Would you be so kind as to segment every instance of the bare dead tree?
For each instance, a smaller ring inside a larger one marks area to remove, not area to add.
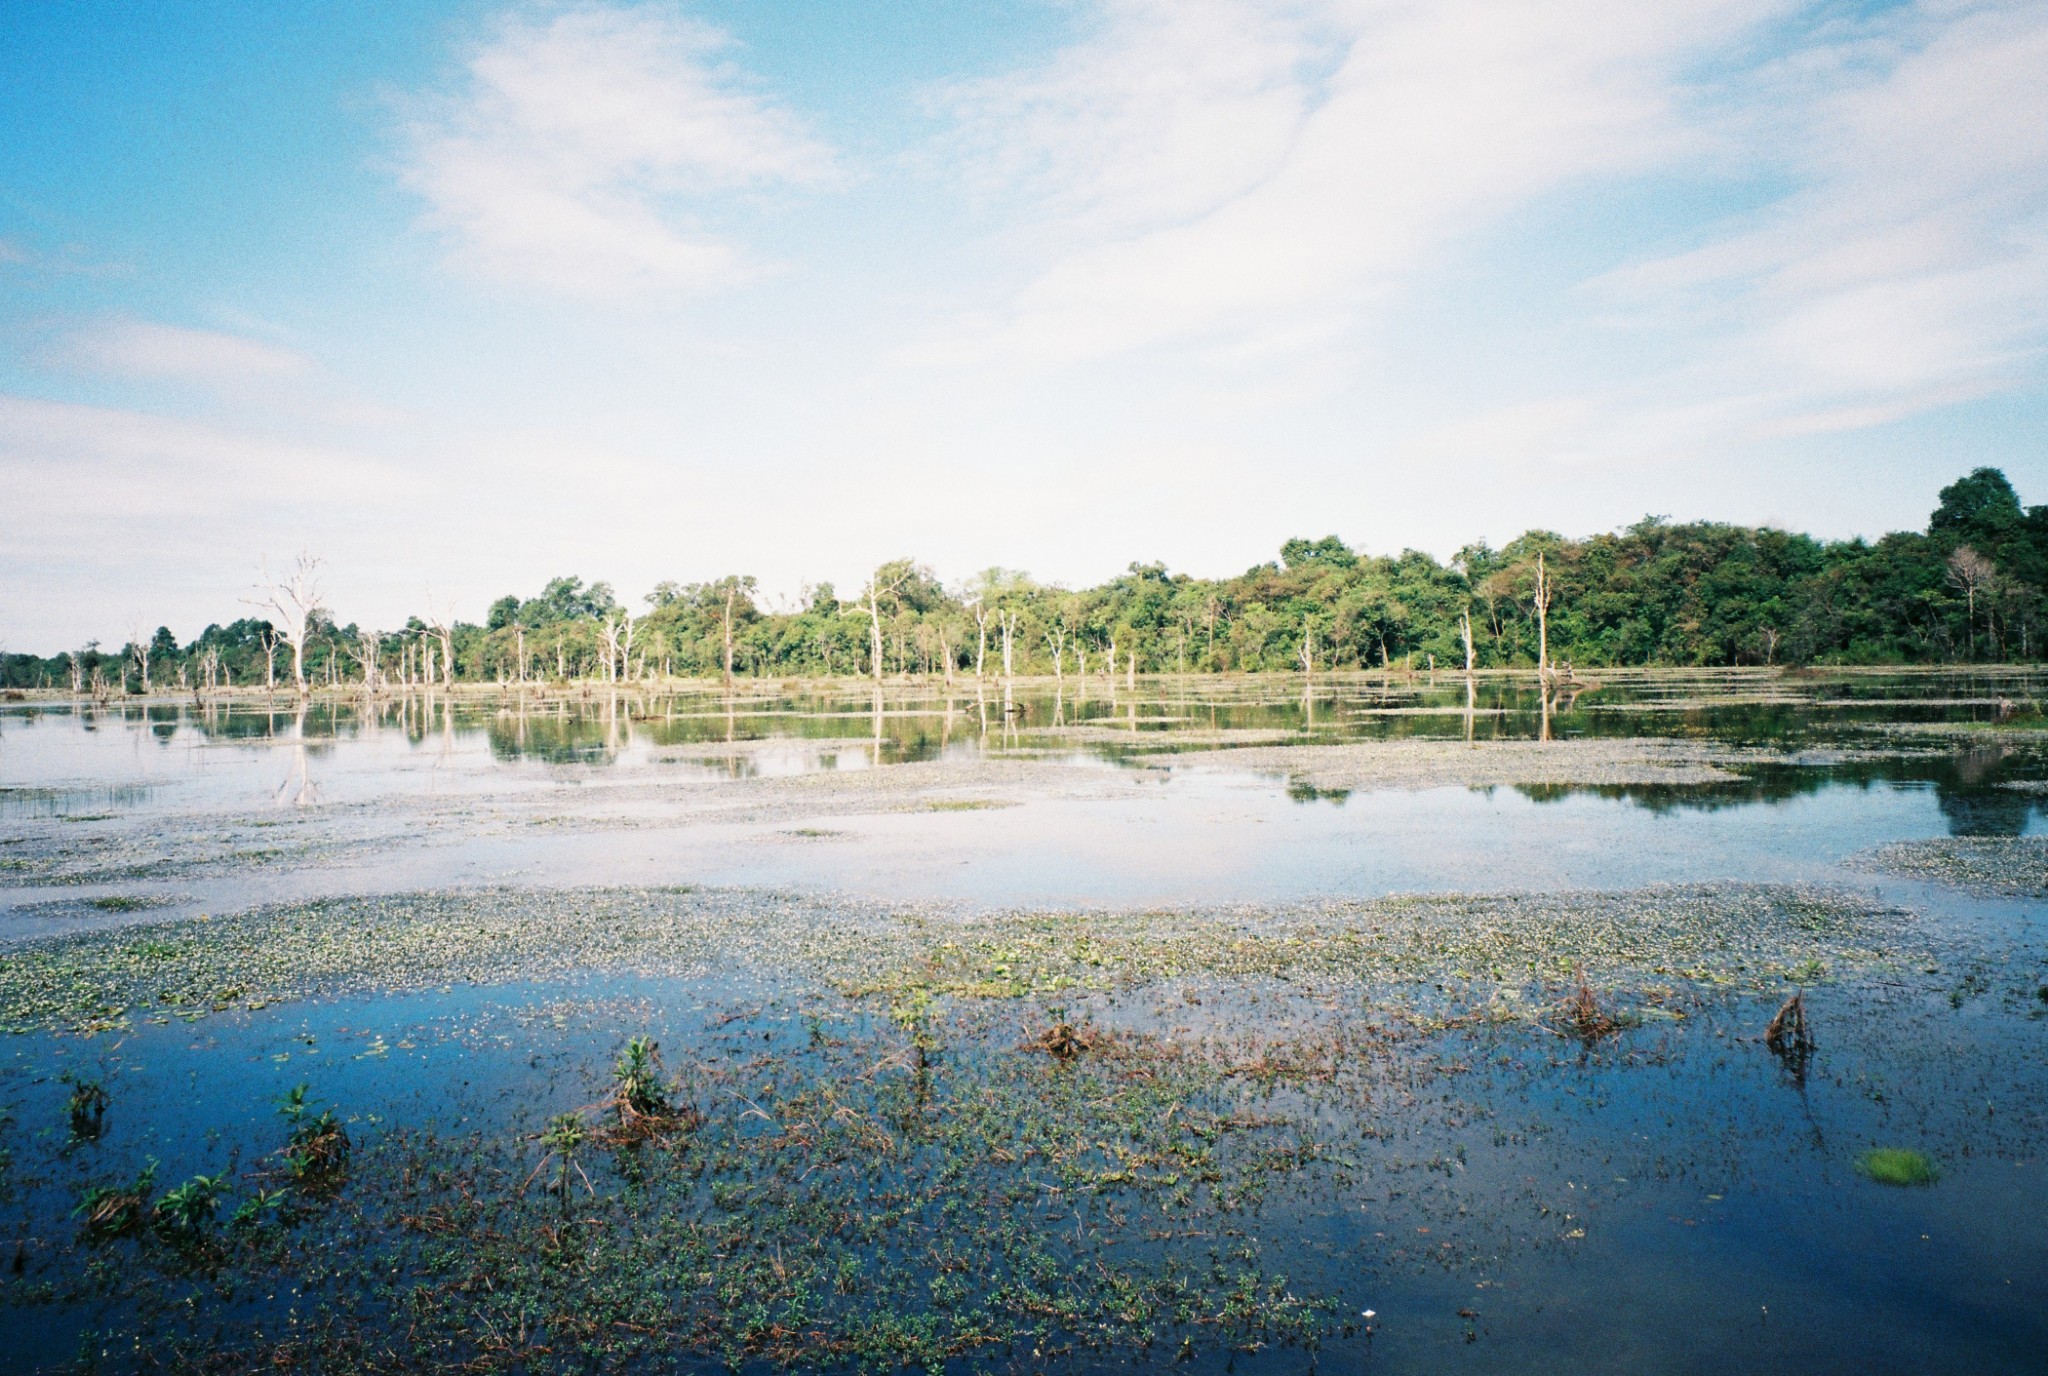
[[[985,662],[987,646],[987,630],[989,611],[984,597],[977,596],[969,603],[976,622],[978,637],[976,664],[976,678],[980,679],[985,677]]]
[[[616,678],[617,663],[624,626],[620,614],[615,612],[608,612],[599,626],[598,633],[604,652],[606,682],[613,682]]]
[[[367,692],[374,693],[378,690],[381,677],[381,634],[372,630],[359,630],[352,652],[361,669],[364,687]]]
[[[309,693],[304,662],[305,650],[312,621],[320,606],[319,572],[322,561],[303,550],[281,577],[273,577],[266,563],[263,567],[263,581],[252,604],[268,612],[275,629],[292,651],[294,682],[301,697]]]
[[[728,576],[722,583],[723,607],[721,621],[724,685],[726,695],[731,696],[734,683],[734,643],[733,626],[737,602],[742,593],[751,594],[757,585],[753,577]]]
[[[1298,655],[1299,660],[1305,677],[1312,675],[1314,658],[1313,618],[1305,615],[1302,639]]]
[[[440,643],[440,667],[444,686],[452,692],[455,686],[455,658],[452,633],[455,616],[452,603],[445,609],[437,609],[432,594],[429,590],[425,620],[432,636]],[[428,656],[427,677],[431,684],[434,668],[431,651]]]
[[[275,692],[275,659],[276,651],[282,643],[282,637],[273,629],[268,629],[259,633],[258,639],[265,653],[265,684],[267,692]]]
[[[907,560],[880,566],[871,574],[863,594],[870,626],[870,653],[872,677],[878,687],[883,682],[884,668],[883,664],[884,644],[879,608],[880,599],[894,595],[916,572],[915,566]],[[862,609],[857,606],[852,610],[856,615]]]
[[[194,685],[195,697],[202,697],[216,688],[220,677],[221,659],[218,647],[209,644],[202,651],[197,660],[197,680]]]
[[[1539,676],[1548,675],[1549,665],[1547,654],[1547,612],[1552,600],[1552,589],[1547,573],[1544,554],[1539,550],[1532,602],[1538,618],[1539,632]]]
[[[149,638],[138,625],[131,631],[130,656],[138,671],[141,695],[148,696],[151,691],[150,667],[152,648]]]
[[[1014,672],[1013,651],[1014,635],[1018,622],[1018,615],[1013,609],[1003,608],[997,612],[1002,645],[1003,671],[1006,679],[1012,677]]]
[[[1975,601],[1980,592],[1988,594],[1995,586],[1996,574],[1995,564],[1968,545],[1961,545],[1947,559],[1947,578],[1950,584],[1966,596],[1968,633],[1969,637],[1968,656],[1975,658]]]
[[[1064,678],[1063,669],[1064,650],[1068,635],[1068,629],[1063,619],[1055,617],[1044,633],[1045,639],[1052,653],[1055,670],[1056,685],[1063,685]]]

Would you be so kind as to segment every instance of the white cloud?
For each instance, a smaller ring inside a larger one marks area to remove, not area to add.
[[[1711,439],[1806,434],[1879,425],[2036,379],[2048,340],[2048,13],[2031,4],[1950,5],[1944,2],[1885,14],[1865,27],[1839,31],[1782,64],[1781,81],[1763,81],[1753,122],[1795,188],[1691,251],[1633,265],[1595,284],[1625,306],[1638,328],[1668,332],[1680,321],[1700,334],[1685,366],[1645,385],[1658,406],[1681,394],[1722,398],[1743,428]]]
[[[11,513],[18,518],[14,538],[29,539],[50,531],[49,522],[87,527],[107,517],[139,517],[154,521],[173,516],[314,506],[344,491],[352,497],[397,496],[403,489],[398,473],[382,460],[329,446],[219,427],[145,412],[52,401],[0,394],[0,467],[8,476]]]
[[[1355,319],[1360,308],[1433,259],[1448,241],[1573,180],[1655,167],[1692,137],[1676,108],[1681,72],[1771,11],[1769,0],[1704,0],[1647,7],[1628,0],[1554,0],[1510,4],[1409,0],[1274,7],[1229,0],[1183,4],[1118,3],[1105,30],[1042,70],[974,88],[974,110],[1018,111],[1015,137],[982,156],[993,175],[1036,166],[1040,211],[1083,240],[1050,263],[1014,297],[996,334],[1004,350],[1052,360],[1125,352],[1161,343],[1305,330],[1290,317]]]
[[[214,331],[185,328],[132,319],[115,319],[94,323],[71,333],[57,350],[62,361],[94,371],[135,378],[164,378],[225,382],[303,373],[311,366],[302,354],[238,335]]]
[[[637,8],[581,7],[547,18],[511,17],[468,60],[462,90],[410,125],[403,177],[430,205],[424,222],[451,240],[451,262],[482,275],[573,294],[611,296],[648,290],[706,290],[739,282],[759,270],[742,249],[702,222],[714,195],[747,188],[814,180],[827,172],[830,157],[793,116],[766,98],[724,55],[731,45],[726,36],[663,5]]]
[[[1328,59],[1328,44],[1300,5],[1247,5],[1236,0],[1116,0],[1104,6],[1088,39],[1061,52],[1039,69],[942,88],[932,103],[957,124],[944,149],[971,177],[984,198],[1022,191],[1040,200],[1039,215],[1053,234],[1065,236],[1135,230],[1206,212],[1257,184],[1282,159],[1309,111],[1315,69]]]

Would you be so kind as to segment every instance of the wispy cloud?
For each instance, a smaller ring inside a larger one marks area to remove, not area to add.
[[[2035,4],[1922,5],[1801,53],[1783,85],[1773,87],[1774,139],[1798,188],[1691,252],[1638,264],[1606,282],[1641,318],[1703,313],[1726,329],[1718,355],[1703,359],[1766,391],[1811,399],[1833,411],[1846,399],[1926,395],[1929,405],[2016,372],[2048,346],[2048,13]],[[1897,408],[1880,404],[1866,413],[1882,417]]]
[[[381,460],[343,449],[133,410],[66,403],[0,394],[0,464],[9,476],[11,509],[20,519],[17,536],[54,535],[54,526],[85,526],[114,517],[135,516],[157,521],[168,515],[204,513],[221,520],[242,506],[254,511],[316,507],[338,490],[359,498],[393,497],[405,490],[396,469]]]
[[[91,324],[67,334],[56,350],[58,361],[91,371],[131,378],[165,378],[213,382],[228,382],[305,373],[311,365],[302,353],[231,333],[181,327],[134,319],[116,318]]]
[[[705,222],[715,196],[739,190],[816,180],[831,166],[828,151],[731,61],[731,40],[669,6],[583,7],[550,16],[514,15],[468,58],[458,91],[432,102],[408,127],[403,178],[429,204],[424,223],[450,240],[452,263],[490,277],[572,294],[612,296],[649,290],[695,291],[731,285],[760,271],[745,249]]]
[[[1043,69],[968,89],[961,108],[987,132],[978,142],[984,169],[1038,168],[1039,211],[1076,238],[1014,296],[995,335],[1003,350],[1054,360],[1123,352],[1162,343],[1262,335],[1316,337],[1315,320],[1347,320],[1462,234],[1572,180],[1655,167],[1691,136],[1677,109],[1682,71],[1774,10],[1768,0],[1695,0],[1651,7],[1617,0],[1492,4],[1402,0],[1263,6],[1244,0],[1116,0],[1103,30]]]

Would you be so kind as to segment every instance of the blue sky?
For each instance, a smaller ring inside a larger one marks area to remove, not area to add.
[[[1146,558],[1205,575],[1240,571],[1300,532],[1440,553],[1537,525],[1582,534],[1657,513],[1779,523],[1838,537],[1920,525],[1942,483],[1980,462],[2004,466],[2030,502],[2048,497],[2048,7],[2035,4],[1805,5],[1763,0],[1267,0],[590,4],[48,3],[0,8],[0,643],[44,650],[167,621],[182,637],[236,613],[261,563],[315,551],[340,614],[387,625],[432,600],[475,618],[493,597],[572,571],[638,595],[657,581],[754,572],[775,597],[908,553],[957,578],[993,562],[1080,584]]]

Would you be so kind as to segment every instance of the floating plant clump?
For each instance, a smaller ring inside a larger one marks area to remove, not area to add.
[[[1900,1148],[1871,1148],[1859,1154],[1855,1162],[1857,1171],[1866,1178],[1881,1184],[1904,1187],[1932,1185],[1940,1179],[1941,1171],[1926,1154],[1916,1150]]]

